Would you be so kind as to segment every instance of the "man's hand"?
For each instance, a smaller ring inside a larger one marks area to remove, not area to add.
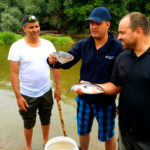
[[[81,89],[77,89],[76,92],[76,93],[80,95],[84,95],[85,93],[82,92]]]
[[[17,97],[17,103],[19,108],[24,111],[27,111],[26,107],[30,107],[29,106],[26,101],[21,95],[18,99]]]
[[[54,97],[57,101],[57,102],[61,100],[60,88],[56,88],[56,90],[54,92]]]
[[[82,92],[81,89],[77,89],[79,90],[76,90],[76,93],[80,95],[84,95],[85,93]],[[90,82],[82,80],[81,79],[80,84],[86,83],[90,83]]]
[[[50,64],[54,64],[58,62],[58,61],[55,55],[54,54],[50,54],[48,60]]]

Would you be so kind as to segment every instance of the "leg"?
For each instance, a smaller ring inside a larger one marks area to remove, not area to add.
[[[106,150],[115,150],[116,148],[116,140],[115,136],[113,137],[107,141],[105,143]]]
[[[48,140],[50,127],[50,123],[51,113],[53,105],[53,102],[52,91],[50,88],[50,90],[40,97],[39,108],[38,107],[39,111],[39,113],[38,111],[40,117],[41,125],[43,136],[43,145],[45,145]]]
[[[116,112],[116,106],[114,105],[108,105],[110,106],[97,107],[96,106],[94,110],[93,108],[97,121],[98,121],[98,126],[99,130],[98,135],[99,140],[104,142],[105,140],[105,144],[106,150],[115,150],[116,148],[116,139],[114,135],[115,122]]]
[[[140,142],[142,141],[137,141],[137,145],[142,149],[140,150],[150,150],[150,142],[142,142],[144,141]]]
[[[26,150],[32,150],[31,141],[32,143],[33,128],[35,124],[36,120],[36,109],[37,111],[36,102],[36,98],[33,98],[26,96],[23,95],[23,96],[29,105],[31,107],[27,108],[28,111],[27,112],[20,110],[19,111],[20,115],[21,115],[24,122],[24,132],[26,144]]]
[[[31,144],[32,140],[33,128],[29,129],[24,128],[24,132],[27,148],[26,146],[26,150],[32,150],[32,148]]]
[[[77,99],[77,115],[78,131],[79,137],[81,150],[88,150],[89,143],[90,139],[90,133],[92,128],[94,116],[93,112],[92,107],[91,105],[83,101],[84,100]]]
[[[88,134],[80,136],[80,142],[81,150],[88,150],[89,143],[90,139],[90,134]]]
[[[135,140],[134,136],[130,135],[132,134],[128,132],[128,134],[126,135],[122,135],[120,131],[119,133],[119,150],[149,150],[150,148],[150,143],[145,142],[141,141],[143,142],[137,141]]]
[[[43,136],[43,144],[45,145],[48,140],[49,134],[50,125],[41,125]]]

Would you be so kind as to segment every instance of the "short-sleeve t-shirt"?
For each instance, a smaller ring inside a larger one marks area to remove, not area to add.
[[[116,59],[116,61],[113,70],[111,82],[118,86],[122,86],[122,89],[120,93],[119,102],[119,128],[121,132],[122,135],[132,135],[137,141],[141,141],[150,142],[150,90],[150,48],[138,58],[132,50],[127,50],[121,53]]]
[[[19,71],[20,89],[20,93],[27,96],[34,97],[38,97],[42,95],[46,92],[51,88],[50,71],[50,69],[46,61],[47,58],[50,54],[51,53],[56,51],[55,47],[53,45],[50,41],[43,39],[40,38],[41,42],[39,46],[34,48],[35,47],[31,47],[24,41],[26,40],[22,39],[12,44],[9,51],[8,60],[20,62],[19,67]]]

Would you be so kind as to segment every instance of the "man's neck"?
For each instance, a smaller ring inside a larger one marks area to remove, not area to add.
[[[97,50],[101,48],[108,40],[108,34],[107,34],[102,38],[94,38],[95,44],[95,46]]]
[[[150,46],[150,36],[146,37],[148,36],[144,37],[143,37],[141,41],[139,41],[137,46],[135,47],[134,52],[138,58],[140,56],[144,53],[145,53]]]
[[[25,40],[28,45],[32,47],[38,47],[40,44],[40,38],[35,39],[31,39],[27,37],[26,36]]]

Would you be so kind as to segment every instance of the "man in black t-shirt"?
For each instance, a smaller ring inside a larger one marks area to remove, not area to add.
[[[134,12],[123,17],[120,22],[118,32],[119,30],[118,40],[122,40],[122,47],[127,50],[121,53],[116,59],[114,67],[111,81],[104,84],[100,84],[104,89],[104,94],[115,94],[120,92],[119,105],[119,126],[120,130],[119,143],[119,150],[150,150],[150,30],[148,20],[142,13]]]

